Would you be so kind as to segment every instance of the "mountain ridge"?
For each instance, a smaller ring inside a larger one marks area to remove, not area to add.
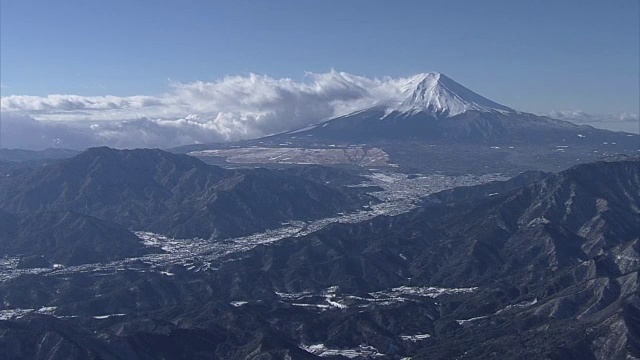
[[[191,156],[175,154],[156,149],[118,150],[103,147],[90,149],[72,158],[17,174],[0,183],[0,208],[13,213],[25,213],[45,211],[71,211],[115,222],[133,230],[152,231],[175,237],[191,238],[195,237],[208,238],[215,235],[223,237],[244,235],[279,226],[282,221],[305,220],[331,216],[338,212],[355,210],[375,200],[368,195],[340,186],[329,186],[277,170],[257,169],[230,170],[207,164]]]
[[[419,207],[397,216],[384,215],[354,223],[334,223],[313,232],[217,257],[208,271],[198,267],[212,260],[193,258],[188,263],[150,269],[143,264],[113,272],[100,271],[101,276],[84,272],[45,276],[20,276],[0,284],[0,300],[10,308],[55,310],[51,316],[36,312],[0,323],[4,335],[0,340],[10,357],[25,347],[59,360],[70,357],[70,346],[78,353],[98,350],[115,358],[147,359],[149,353],[133,352],[130,346],[153,348],[153,357],[163,358],[260,358],[309,358],[346,356],[363,359],[375,352],[379,358],[452,359],[512,358],[517,359],[623,359],[639,355],[637,318],[640,311],[638,292],[640,209],[636,209],[640,196],[640,161],[638,157],[580,165],[556,174],[527,173],[507,181],[449,190],[431,195]],[[65,341],[41,341],[46,337]]]

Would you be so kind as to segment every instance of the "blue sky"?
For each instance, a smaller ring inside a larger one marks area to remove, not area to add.
[[[208,129],[215,140],[244,138],[287,129],[323,119],[374,100],[370,91],[356,100],[340,98],[358,91],[360,86],[380,86],[379,79],[389,76],[388,88],[416,73],[438,71],[488,98],[519,110],[542,114],[611,129],[638,132],[640,84],[640,2],[636,0],[498,1],[448,1],[410,0],[400,1],[346,0],[213,1],[121,0],[98,1],[76,0],[0,0],[0,77],[3,117],[21,115],[30,121],[94,121],[150,118],[165,122],[163,127],[177,127],[178,120],[191,125],[194,133]],[[180,141],[193,141],[195,134]]]
[[[486,96],[515,107],[531,111],[578,109],[586,111],[637,111],[639,91],[639,2],[635,0],[598,1],[324,1],[297,0],[277,1],[169,1],[3,0],[1,10],[1,75],[3,94],[44,95],[55,93],[87,95],[119,95],[156,94],[168,90],[168,79],[182,82],[215,80],[226,75],[257,73],[277,77],[302,77],[305,71],[324,72],[332,68],[365,76],[407,76],[418,72],[439,71]]]

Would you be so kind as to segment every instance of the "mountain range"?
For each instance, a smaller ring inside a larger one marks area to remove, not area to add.
[[[0,284],[0,298],[7,307],[41,309],[1,323],[0,345],[7,354],[26,354],[35,358],[45,353],[48,358],[230,358],[389,358],[438,359],[461,358],[566,359],[624,359],[640,356],[637,325],[640,314],[638,290],[640,215],[640,158],[624,158],[581,165],[556,174],[528,173],[508,181],[452,189],[428,196],[418,208],[397,216],[380,216],[357,223],[333,223],[317,231],[216,259],[214,271],[187,270],[208,260],[193,258],[187,267],[175,265],[159,269],[148,268],[143,261],[113,273],[68,272],[15,277]]]
[[[174,237],[218,239],[251,234],[280,226],[284,222],[327,217],[339,212],[352,211],[378,200],[362,192],[344,187],[342,183],[328,185],[326,181],[313,181],[308,179],[320,179],[324,171],[335,175],[336,170],[317,168],[312,176],[297,176],[290,171],[260,169],[228,170],[206,164],[192,157],[155,150],[117,150],[106,148],[93,148],[74,157],[48,165],[9,172],[0,183],[0,206],[6,238],[0,251],[6,254],[33,254],[46,255],[49,261],[68,265],[80,262],[94,262],[114,259],[110,253],[133,256],[142,250],[118,246],[109,248],[104,244],[134,242],[138,248],[143,248],[137,238],[126,229],[152,231]],[[344,175],[343,182],[358,182],[361,177]],[[91,238],[101,238],[102,245],[91,244]],[[77,251],[84,255],[72,256]]]

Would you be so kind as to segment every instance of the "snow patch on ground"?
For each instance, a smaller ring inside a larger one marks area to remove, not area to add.
[[[0,310],[0,320],[7,320],[18,319],[28,314],[34,313],[39,314],[53,315],[57,307],[43,307],[37,310],[33,309],[19,309],[21,308],[12,309]]]
[[[489,317],[493,316],[509,311],[509,310],[526,308],[537,304],[538,300],[536,297],[535,299],[528,301],[523,301],[519,303],[506,306],[502,309],[498,310],[492,314],[467,319],[457,320],[455,321],[460,325],[467,325],[476,321],[489,318]]]
[[[372,293],[371,294],[374,298],[387,297],[395,298],[409,295],[410,296],[414,296],[435,298],[443,295],[460,294],[476,292],[475,291],[479,289],[477,287],[465,288],[450,288],[428,287],[413,287],[403,286],[388,290]]]
[[[474,317],[469,319],[460,320],[456,320],[456,322],[460,325],[465,325],[472,322],[483,319],[488,318],[488,316],[482,316],[478,317]]]
[[[358,348],[352,349],[331,349],[327,347],[323,344],[315,344],[313,345],[301,345],[300,348],[304,350],[317,356],[323,357],[327,357],[342,356],[350,359],[359,358],[373,358],[386,356],[379,352],[375,347],[361,344]]]
[[[189,155],[199,157],[223,157],[227,163],[243,164],[264,163],[295,164],[320,164],[324,165],[339,164],[354,164],[362,166],[386,166],[390,156],[380,148],[368,148],[361,146],[338,147],[334,143],[327,148],[272,147],[254,147],[223,149],[216,149],[197,151],[189,153]]]
[[[288,293],[281,292],[275,292],[280,298],[288,300],[297,299],[303,298],[311,295],[311,292]]]
[[[111,317],[117,317],[126,316],[126,314],[118,313],[116,314],[111,314],[95,316],[91,316],[95,319],[107,319]]]
[[[395,178],[384,174],[382,173],[375,173],[371,175],[371,178],[384,182],[389,183],[391,183],[395,181]]]
[[[464,294],[476,291],[478,288],[449,288],[427,287],[407,287],[405,286],[371,293],[361,296],[350,294],[345,294],[339,293],[338,288],[334,286],[324,290],[319,293],[306,292],[294,293],[277,293],[283,303],[298,307],[313,308],[319,309],[323,311],[331,309],[336,309],[340,310],[354,307],[361,308],[366,308],[373,305],[382,306],[386,306],[393,305],[407,301],[420,301],[421,297],[435,298],[444,295],[449,295]]]
[[[417,334],[415,335],[402,335],[400,336],[402,340],[406,341],[410,341],[415,342],[427,339],[431,337],[431,335],[429,334]]]
[[[311,130],[317,127],[317,124],[314,124],[300,129],[288,132],[288,134],[294,134],[303,132]],[[325,123],[323,127],[327,125]]]
[[[536,297],[535,299],[534,299],[530,301],[525,301],[515,304],[506,306],[506,307],[495,312],[494,315],[502,313],[512,309],[524,308],[537,304],[538,300]]]

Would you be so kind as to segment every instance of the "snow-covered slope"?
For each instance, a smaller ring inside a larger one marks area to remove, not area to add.
[[[436,73],[417,74],[404,86],[401,98],[396,104],[390,104],[387,110],[387,114],[396,111],[413,114],[421,112],[427,112],[438,116],[451,117],[472,110],[486,112],[515,113],[516,111],[510,108],[492,101],[468,89],[442,74]]]

